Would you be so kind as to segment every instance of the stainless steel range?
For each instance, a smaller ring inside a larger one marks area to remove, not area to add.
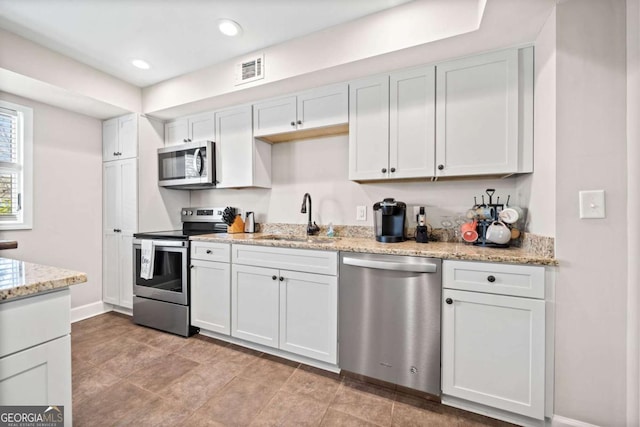
[[[201,234],[220,233],[227,233],[227,227],[222,218],[225,208],[182,208],[182,230],[139,233],[134,234],[133,248],[134,266],[134,285],[133,318],[135,323],[184,336],[192,335],[198,330],[190,325],[190,276],[189,272],[190,258],[190,247],[189,236]],[[145,272],[144,264],[150,260],[152,267]]]

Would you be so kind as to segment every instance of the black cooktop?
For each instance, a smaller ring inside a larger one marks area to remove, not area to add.
[[[151,239],[180,240],[188,240],[190,236],[217,233],[227,233],[227,226],[223,223],[185,223],[182,230],[175,230],[152,232],[135,233],[134,238]]]

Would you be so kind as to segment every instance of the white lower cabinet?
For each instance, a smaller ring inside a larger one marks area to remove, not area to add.
[[[312,250],[233,245],[232,286],[232,336],[252,342],[276,348],[307,357],[333,364],[337,364],[337,252],[316,251]],[[307,271],[323,271],[331,274],[316,274]],[[299,269],[295,271],[278,267],[284,266]]]
[[[55,405],[64,406],[64,426],[72,426],[71,344],[70,335],[70,292],[69,288],[48,293],[0,303],[0,406],[15,405]]]
[[[486,285],[499,285],[502,277],[506,277],[505,267],[515,275],[521,266],[523,275],[540,278],[534,281],[534,288],[544,287],[544,275],[530,275],[532,266],[497,265],[497,272],[492,272],[488,263],[475,263],[478,267],[476,271],[478,277],[483,276],[486,282],[473,285],[471,281],[464,281],[466,288],[476,286],[484,292],[475,292],[467,290],[448,289],[461,281],[459,264],[468,272],[474,263],[451,261],[445,261],[443,271],[442,336],[442,383],[443,403],[448,396],[540,420],[545,418],[545,300],[506,295],[486,294]],[[544,267],[532,267],[541,269],[544,273]]]
[[[240,265],[232,265],[232,336],[271,347],[278,347],[279,301],[279,271],[275,269]]]
[[[231,331],[231,284],[230,245],[226,244],[203,242],[192,242],[191,249],[191,269],[190,273],[191,285],[191,325],[221,334],[230,335]]]

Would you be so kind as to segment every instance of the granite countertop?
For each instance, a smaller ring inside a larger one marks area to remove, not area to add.
[[[486,248],[463,243],[431,242],[425,244],[408,241],[397,243],[381,243],[372,238],[340,237],[331,238],[320,236],[315,236],[299,241],[270,240],[261,233],[246,234],[242,233],[232,234],[221,233],[192,236],[190,240],[226,243],[246,244],[266,246],[322,250],[417,256],[457,260],[467,260],[537,265],[558,265],[556,258],[540,255],[522,248]]]
[[[87,274],[59,268],[0,257],[0,303],[27,296],[34,296],[40,293],[49,292],[55,289],[63,288],[80,283],[87,282]]]

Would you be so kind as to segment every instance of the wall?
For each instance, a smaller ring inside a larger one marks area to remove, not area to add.
[[[528,221],[528,230],[536,234],[554,237],[556,233],[555,224],[556,162],[556,18],[555,8],[546,22],[535,42],[534,121],[535,147],[534,152],[534,169],[535,173],[518,177],[518,192],[520,201],[524,206],[529,206]]]
[[[628,223],[628,260],[640,260],[640,119],[640,52],[640,0],[627,0],[627,129],[628,205],[627,209]],[[627,425],[631,426],[640,425],[640,262],[628,262],[628,286],[627,351]]]
[[[310,192],[313,204],[313,220],[320,225],[326,225],[330,222],[337,225],[373,225],[372,205],[386,197],[391,197],[411,205],[422,205],[427,207],[428,222],[437,227],[441,227],[440,220],[443,215],[462,215],[473,205],[473,196],[481,196],[487,188],[495,188],[501,197],[511,194],[514,203],[516,179],[425,182],[398,181],[361,184],[348,180],[348,136],[336,136],[274,144],[272,148],[272,189],[210,190],[192,191],[191,200],[193,206],[208,205],[224,206],[229,205],[256,212],[258,222],[272,222],[305,224],[308,216],[300,213],[304,193]],[[367,221],[356,221],[356,208],[359,204],[367,206]],[[414,217],[410,210],[408,218]]]
[[[0,80],[0,89],[23,96],[51,103],[58,102],[66,108],[74,107],[76,111],[90,110],[96,113],[96,117],[105,118],[110,117],[102,115],[117,112],[121,114],[128,111],[141,111],[141,90],[135,86],[69,58],[7,31],[0,29]]]
[[[19,249],[4,251],[1,256],[85,272],[89,282],[71,287],[72,308],[101,301],[102,293],[102,214],[102,126],[99,120],[1,92],[1,99],[34,108],[34,218],[32,230],[4,231],[0,233],[0,238],[18,240]]]
[[[556,239],[556,255],[560,263],[556,289],[556,337],[555,414],[598,425],[626,426],[626,340],[627,248],[626,101],[625,2],[617,0],[568,0],[557,4],[557,60]],[[590,220],[578,219],[578,190],[602,189],[606,191],[607,219]]]

